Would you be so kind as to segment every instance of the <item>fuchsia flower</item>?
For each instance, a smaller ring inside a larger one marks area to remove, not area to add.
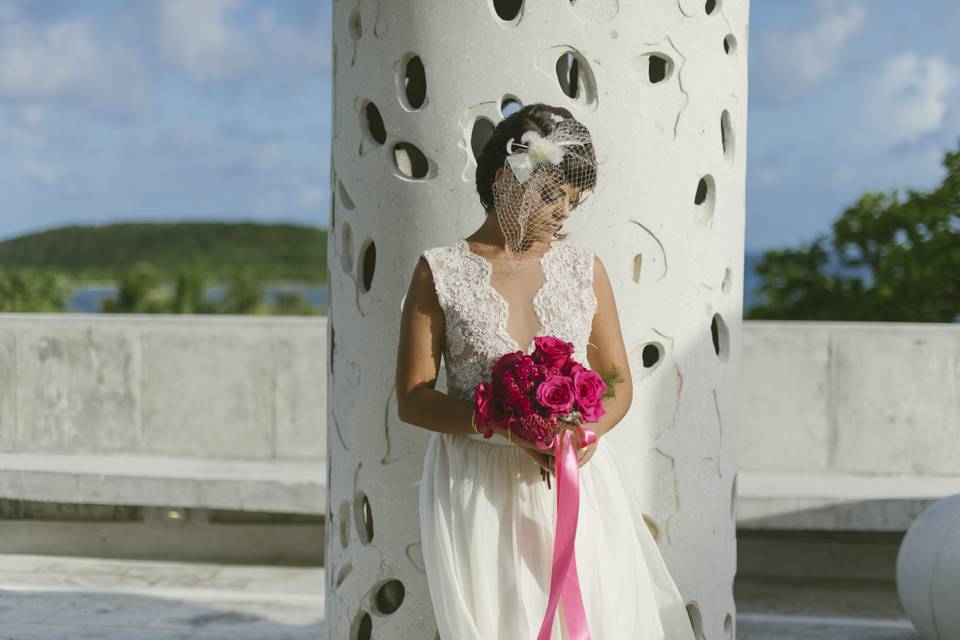
[[[569,377],[560,375],[550,375],[536,388],[536,398],[539,403],[550,412],[548,417],[555,418],[564,415],[570,412],[576,399],[573,381]]]
[[[584,422],[596,422],[605,412],[601,399],[608,388],[601,376],[573,359],[574,344],[553,336],[538,336],[534,339],[535,351],[529,355],[516,351],[504,354],[491,366],[491,380],[480,382],[474,391],[474,405],[478,420],[478,425],[486,429],[485,437],[492,435],[491,425],[499,425],[509,429],[518,436],[548,448],[554,445],[560,417],[576,411]]]

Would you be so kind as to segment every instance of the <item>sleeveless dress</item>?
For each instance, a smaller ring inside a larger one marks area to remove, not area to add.
[[[541,626],[549,595],[556,510],[556,481],[548,488],[535,461],[505,438],[433,432],[427,444],[419,493],[419,516],[424,565],[441,640],[535,640]],[[592,640],[695,640],[685,604],[639,511],[628,498],[613,459],[602,437],[593,456],[580,469],[580,506],[575,551],[584,607]],[[491,365],[504,353],[520,350],[530,354],[534,343],[521,350],[506,328],[511,306],[492,283],[493,263],[471,250],[463,238],[453,244],[424,250],[445,319],[444,361],[449,396],[472,401],[474,385],[488,377]],[[554,335],[575,344],[574,358],[588,367],[586,348],[597,303],[593,290],[593,252],[566,241],[555,241],[539,260],[542,285],[529,301],[541,326],[537,335]],[[567,640],[561,602],[550,640]]]

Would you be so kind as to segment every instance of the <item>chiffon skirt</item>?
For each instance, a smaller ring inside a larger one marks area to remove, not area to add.
[[[431,599],[441,640],[536,640],[548,603],[557,505],[555,477],[548,489],[535,462],[518,447],[497,435],[486,441],[479,435],[432,433],[426,451],[419,495],[419,514],[423,554]],[[601,440],[593,456],[580,470],[580,510],[575,548],[578,576],[592,640],[694,640],[694,634],[681,596],[638,509],[630,504],[613,460]],[[567,640],[562,602],[555,617],[551,640]]]

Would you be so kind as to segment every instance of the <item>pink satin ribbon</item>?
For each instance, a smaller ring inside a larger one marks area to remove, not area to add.
[[[564,611],[564,619],[570,640],[590,640],[590,636],[577,573],[575,551],[575,541],[579,509],[579,467],[576,450],[597,442],[594,431],[579,427],[581,434],[578,445],[571,442],[571,430],[563,430],[554,443],[557,501],[557,514],[550,590],[547,608],[537,640],[549,640],[558,603],[562,599]]]

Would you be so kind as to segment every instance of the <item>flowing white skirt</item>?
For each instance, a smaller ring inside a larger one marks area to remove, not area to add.
[[[552,477],[550,490],[540,476],[539,466],[519,448],[496,435],[485,441],[482,436],[433,433],[428,443],[419,493],[419,511],[423,554],[431,598],[441,640],[536,640],[548,602],[556,514],[556,482]],[[578,575],[592,640],[694,640],[694,634],[681,596],[640,513],[632,509],[613,461],[602,440],[594,454],[580,470],[580,510],[575,546]],[[554,622],[551,640],[567,640],[561,602]]]

